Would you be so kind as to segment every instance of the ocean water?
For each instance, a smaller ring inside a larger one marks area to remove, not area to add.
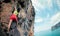
[[[36,36],[60,36],[60,28],[53,31],[49,30],[47,30],[38,32],[33,35]]]
[[[52,32],[52,36],[60,36],[60,28],[58,29],[57,29],[53,31]]]

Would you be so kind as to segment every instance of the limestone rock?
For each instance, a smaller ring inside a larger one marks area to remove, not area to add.
[[[21,35],[22,36],[34,36],[34,25],[35,13],[34,6],[33,8],[32,1],[30,0],[14,0],[17,1],[16,6],[17,4],[17,9],[20,10],[18,16],[18,25],[17,29],[18,29]],[[1,2],[1,9],[2,9],[0,13],[1,13],[0,16],[1,20],[0,18],[0,24],[3,24],[5,26],[2,26],[6,28],[9,22],[9,19],[12,13],[13,7],[12,9],[12,5],[15,6],[12,4],[16,4],[11,2],[14,2],[11,0],[6,2],[6,0],[2,1]],[[18,9],[19,8],[21,9]],[[3,28],[2,27],[2,29],[3,29]]]

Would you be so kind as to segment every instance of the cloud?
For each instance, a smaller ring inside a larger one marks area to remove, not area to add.
[[[51,27],[49,25],[45,24],[45,25],[36,26],[34,27],[34,31],[35,33],[39,33],[41,31],[49,30]]]
[[[34,29],[34,33],[39,32],[40,31],[40,27],[38,26],[39,27],[35,26]]]
[[[52,6],[52,0],[47,0],[47,3],[46,3],[49,8],[52,8],[53,4]]]
[[[43,18],[37,17],[36,16],[35,21],[36,23],[40,22],[38,23],[43,22]]]
[[[37,7],[39,11],[39,9],[44,9],[45,7],[38,1],[40,0],[32,0],[32,3],[36,10]]]
[[[47,15],[47,18],[51,17],[50,16],[49,12]]]
[[[57,13],[51,17],[50,22],[53,26],[54,25],[59,22],[60,22],[60,12]]]
[[[43,25],[39,25],[34,27],[34,32],[37,33],[41,31],[43,31],[51,29],[51,27],[57,23],[58,22],[60,22],[60,12],[58,12],[49,19],[51,21],[45,22],[47,23]],[[35,22],[40,22],[41,22],[45,21],[43,20],[45,19],[40,18],[40,20],[42,19],[42,20],[44,21],[41,21],[39,21],[39,20],[38,18],[38,21],[37,21],[37,20],[37,18]],[[49,16],[50,15],[46,16],[49,17]]]
[[[37,7],[37,6],[43,8],[42,4],[38,1],[40,0],[32,0],[33,5]]]
[[[52,3],[51,0],[32,0],[32,3],[35,8],[41,9],[45,9],[45,7],[51,8],[52,7]]]
[[[56,0],[58,6],[60,9],[60,0]]]

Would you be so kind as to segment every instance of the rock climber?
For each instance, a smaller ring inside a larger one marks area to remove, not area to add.
[[[18,29],[17,31],[17,27],[18,21],[17,16],[19,12],[18,13],[19,9],[18,11],[15,5],[14,10],[14,12],[13,10],[11,17],[10,15],[10,20],[8,26],[8,28],[9,36],[18,36],[16,35],[20,36]]]

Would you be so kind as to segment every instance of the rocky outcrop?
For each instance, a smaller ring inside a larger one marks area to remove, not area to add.
[[[34,24],[35,12],[34,8],[32,4],[32,1],[31,0],[15,0],[15,2],[17,1],[16,6],[17,4],[17,9],[20,10],[18,16],[18,25],[17,29],[18,29],[21,35],[22,36],[33,36],[34,34]],[[1,9],[2,9],[0,13],[1,13],[0,16],[1,20],[0,18],[0,24],[4,25],[5,29],[7,27],[9,20],[10,15],[11,16],[13,8],[12,5],[14,6],[15,3],[14,4],[12,0],[10,1],[8,1],[4,0],[6,1],[1,1]]]
[[[53,31],[58,29],[59,27],[60,29],[60,22],[57,23],[57,24],[51,27],[52,32]]]

